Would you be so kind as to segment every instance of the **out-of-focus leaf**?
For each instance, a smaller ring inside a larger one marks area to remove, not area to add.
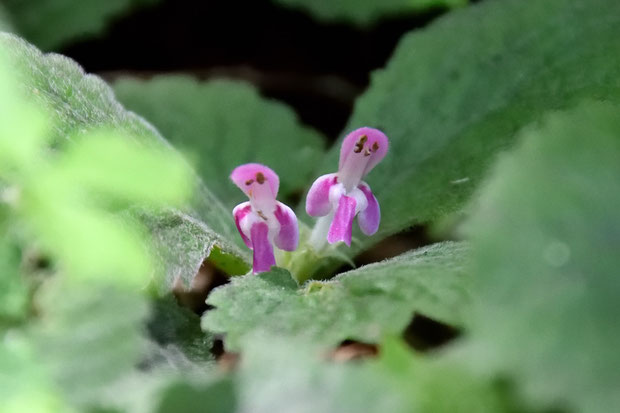
[[[104,1],[92,0],[3,0],[3,4],[9,15],[18,33],[44,50],[54,49],[70,41],[96,35],[102,32],[110,21],[138,7],[150,6],[159,0],[108,0]]]
[[[333,346],[346,339],[353,339],[369,342],[377,342],[387,334],[399,334],[405,329],[415,311],[450,324],[459,325],[463,323],[469,303],[468,280],[464,270],[468,248],[460,243],[447,242],[412,252],[396,258],[345,273],[328,282],[308,282],[300,289],[286,270],[274,268],[271,272],[235,278],[228,284],[213,291],[206,302],[216,307],[203,315],[203,327],[210,331],[226,334],[226,347],[234,350],[243,347],[252,333],[260,331],[276,336],[304,337],[310,342],[322,347]]]
[[[164,391],[159,405],[156,411],[158,413],[232,413],[237,412],[236,407],[236,399],[235,386],[233,380],[229,378],[221,378],[204,383],[193,383],[186,381],[181,381],[174,383]]]
[[[384,130],[392,144],[386,158],[368,175],[367,180],[381,205],[382,221],[378,233],[372,237],[358,236],[359,240],[347,253],[353,255],[384,237],[414,225],[433,222],[459,212],[485,175],[497,153],[511,146],[516,132],[548,111],[570,107],[583,98],[597,98],[620,102],[620,54],[609,51],[618,49],[620,36],[620,2],[604,0],[507,0],[483,2],[448,14],[423,31],[415,31],[403,38],[385,69],[373,74],[371,86],[357,102],[346,131],[362,126],[373,126]],[[335,145],[321,168],[322,172],[335,171],[340,145]]]
[[[505,391],[488,380],[475,377],[457,361],[424,359],[412,353],[400,343],[392,341],[381,347],[379,359],[359,363],[337,364],[317,360],[320,355],[313,352],[311,344],[301,339],[283,340],[279,338],[256,337],[243,356],[239,376],[239,413],[313,412],[356,413],[384,412],[399,413],[422,412],[451,413],[455,412],[474,413],[486,412],[491,413],[515,412],[509,396]]]
[[[64,393],[64,397],[75,406],[106,405],[106,401],[101,399],[106,389],[134,369],[140,361],[145,348],[145,341],[142,335],[142,324],[148,313],[148,307],[144,297],[136,293],[96,283],[79,285],[73,284],[69,287],[60,284],[48,285],[40,305],[47,311],[34,334],[38,356],[42,360],[43,368],[48,370],[55,383]]]
[[[20,413],[24,412],[41,413],[61,413],[66,411],[66,407],[55,392],[55,387],[38,360],[36,351],[23,333],[17,330],[0,333],[0,397],[2,401],[0,405],[0,413]]]
[[[0,242],[0,329],[1,331],[3,322],[21,318],[26,315],[29,298],[28,286],[22,278],[20,272],[20,250],[6,236],[7,233],[1,222],[2,218],[0,216],[0,234],[4,235]]]
[[[276,0],[279,4],[304,10],[308,12],[317,18],[328,21],[348,21],[360,25],[368,25],[383,17],[390,16],[401,16],[405,13],[412,14],[416,12],[434,7],[451,7],[460,6],[466,4],[468,0],[340,0],[336,1],[330,0]]]
[[[231,209],[246,198],[231,182],[229,176],[233,169],[240,164],[251,162],[263,163],[275,170],[280,176],[280,189],[279,198],[284,199],[289,195],[302,192],[322,154],[323,139],[316,131],[301,125],[294,112],[284,104],[262,98],[252,86],[244,83],[220,80],[202,83],[186,76],[162,76],[149,81],[125,78],[115,82],[114,89],[117,97],[127,107],[149,120],[175,145],[193,157],[196,168],[207,185]]]
[[[563,113],[554,114],[522,133],[523,142],[514,153],[502,160],[482,192],[477,211],[467,226],[475,245],[476,303],[472,318],[472,347],[476,352],[476,365],[512,377],[522,391],[536,402],[562,406],[581,412],[606,412],[620,405],[620,352],[620,326],[618,322],[618,304],[620,300],[620,253],[620,221],[617,214],[620,209],[620,107],[609,104],[589,103]]]
[[[48,116],[54,126],[50,139],[55,148],[62,148],[68,145],[68,137],[74,141],[91,137],[92,131],[99,130],[103,127],[114,130],[115,134],[129,137],[135,140],[134,145],[141,145],[150,151],[158,151],[177,157],[166,142],[153,127],[137,116],[127,111],[116,101],[109,87],[100,79],[91,75],[85,75],[79,66],[69,59],[54,54],[42,55],[38,50],[12,35],[0,34],[0,45],[19,77],[19,85],[31,102]],[[196,176],[187,183],[193,189],[195,195],[187,212],[200,223],[203,238],[215,244],[219,253],[215,264],[221,267],[240,267],[239,263],[247,262],[247,254],[236,246],[243,243],[237,235],[230,214]],[[160,242],[160,247],[174,252],[159,255],[174,256],[187,264],[179,270],[184,271],[199,267],[206,256],[182,249],[182,245],[169,243],[166,239]],[[135,191],[128,174],[127,179],[123,184],[123,176],[109,177],[117,180],[114,190],[125,188],[125,193],[143,194],[151,191]],[[111,181],[86,173],[82,178],[89,180],[89,184],[96,185]],[[169,274],[164,279],[173,279],[178,275],[185,279],[191,279],[196,272],[191,273]],[[157,166],[142,165],[153,172],[152,177],[157,176]],[[176,238],[188,238],[188,233],[178,233]],[[191,228],[178,226],[174,229],[181,232]],[[168,269],[180,269],[175,264],[169,264]],[[148,177],[148,171],[139,170],[142,175]],[[109,157],[99,161],[114,161]],[[71,166],[80,169],[83,164]],[[99,185],[99,190],[109,190]]]
[[[0,5],[0,31],[9,32],[13,30],[6,11],[3,5]]]

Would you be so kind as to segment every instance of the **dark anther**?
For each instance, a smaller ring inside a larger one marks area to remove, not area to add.
[[[263,220],[267,221],[267,217],[263,214],[262,210],[258,210],[257,213]]]
[[[377,142],[374,142],[372,146],[372,151],[375,152],[379,149],[379,146]]]
[[[256,181],[260,184],[262,185],[266,180],[265,176],[261,173],[263,172],[258,172],[256,175]]]
[[[356,143],[354,151],[356,153],[360,153],[362,150],[366,141],[367,141],[367,137],[366,135],[362,135],[358,141]]]
[[[253,179],[249,179],[251,180],[248,180],[244,183],[248,186],[251,185],[254,181]]]

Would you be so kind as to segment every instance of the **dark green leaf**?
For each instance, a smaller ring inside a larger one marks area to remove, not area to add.
[[[360,25],[367,25],[374,22],[382,17],[389,16],[397,16],[407,13],[411,14],[418,11],[435,7],[450,7],[463,5],[467,3],[467,0],[341,0],[337,1],[325,0],[276,0],[283,5],[293,7],[307,11],[319,19],[330,21],[336,21],[345,20]]]
[[[180,370],[187,371],[194,368],[198,370],[203,369],[211,362],[213,358],[210,352],[212,345],[212,337],[207,333],[202,331],[200,327],[200,318],[189,310],[179,306],[173,297],[168,296],[157,300],[153,303],[153,308],[151,318],[148,323],[149,336],[153,345],[150,354],[149,360],[145,360],[149,366],[163,364]]]
[[[252,86],[244,83],[220,80],[203,83],[189,77],[177,76],[162,76],[149,81],[142,81],[127,78],[117,81],[114,87],[118,99],[129,108],[152,122],[172,143],[192,157],[203,180],[230,209],[246,199],[243,193],[230,181],[229,176],[233,169],[240,164],[251,162],[263,163],[275,170],[280,176],[280,189],[279,198],[285,200],[287,196],[302,192],[322,154],[323,139],[316,131],[301,125],[294,112],[283,104],[262,98]]]
[[[373,74],[370,88],[358,101],[346,131],[362,126],[378,127],[385,131],[392,143],[388,155],[366,178],[381,205],[382,221],[378,235],[363,238],[349,251],[351,255],[386,236],[414,225],[433,222],[460,211],[487,172],[497,153],[511,146],[517,131],[550,110],[570,107],[583,98],[602,98],[620,102],[620,54],[609,52],[618,49],[620,36],[620,2],[605,0],[507,0],[483,2],[448,14],[423,31],[413,32],[403,38],[385,69]],[[338,144],[321,167],[321,172],[336,171]]]
[[[158,413],[232,413],[237,412],[236,407],[236,398],[235,387],[231,378],[214,380],[207,383],[202,383],[194,384],[186,382],[179,382],[172,385],[164,391],[162,399],[159,406],[156,411]]]
[[[19,33],[39,47],[46,50],[56,48],[70,41],[99,34],[104,30],[108,22],[134,8],[154,4],[159,0],[108,0],[104,1],[94,0],[4,0],[3,3],[15,27]]]

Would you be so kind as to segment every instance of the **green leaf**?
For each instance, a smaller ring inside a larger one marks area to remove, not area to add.
[[[173,384],[166,389],[163,393],[161,401],[156,411],[158,413],[233,413],[237,411],[236,406],[236,399],[235,386],[233,380],[229,378],[220,378],[222,379],[212,380],[207,383],[198,383],[196,384],[185,381],[180,381]]]
[[[133,9],[154,4],[159,0],[111,0],[107,1],[89,0],[4,0],[3,5],[9,14],[14,25],[19,33],[42,49],[48,50],[56,48],[70,41],[93,36],[101,33],[112,19],[119,17]]]
[[[92,132],[105,127],[113,130],[116,135],[122,135],[153,151],[161,151],[170,156],[175,156],[167,143],[156,130],[142,119],[127,111],[116,101],[109,87],[98,77],[84,74],[81,68],[71,60],[61,56],[50,54],[46,55],[14,36],[0,33],[0,47],[8,56],[13,68],[19,76],[20,87],[32,104],[41,110],[53,123],[54,127],[49,138],[55,148],[62,149],[69,145],[69,138],[74,142],[94,136]],[[194,190],[194,198],[185,212],[198,222],[203,239],[214,243],[220,253],[215,264],[223,267],[236,266],[248,260],[248,254],[237,246],[243,243],[236,233],[230,214],[198,178],[188,183]],[[185,249],[171,238],[161,240],[159,247],[168,248],[169,252],[160,256],[174,256],[176,260],[183,260],[187,265],[180,270],[188,271],[199,266],[205,256]],[[112,176],[99,180],[97,176],[85,174],[90,186],[99,186],[99,190],[108,191],[100,185],[116,180],[113,190],[125,189],[125,194],[140,194],[151,193],[152,186],[144,191],[136,191],[130,180],[124,180],[122,176]],[[194,235],[197,228],[178,225],[175,229],[177,238],[186,238]],[[178,276],[190,280],[196,272],[166,274],[165,279],[173,279]],[[71,164],[69,169],[83,170],[84,164]],[[167,269],[179,269],[172,262]],[[174,220],[175,212],[168,212],[170,219]],[[148,171],[140,170],[141,174],[148,176]],[[102,162],[110,161],[110,157],[102,158]]]
[[[7,15],[7,13],[3,5],[0,5],[0,31],[8,32],[13,30]]]
[[[451,7],[465,5],[468,0],[341,0],[337,1],[323,0],[275,0],[279,3],[285,6],[294,7],[306,11],[319,19],[329,21],[339,21],[344,20],[359,25],[368,25],[383,17],[392,16],[399,16],[405,13],[412,14],[417,11],[428,9],[434,7]]]
[[[4,413],[19,413],[23,412],[44,413],[60,413],[66,411],[66,407],[59,396],[55,392],[53,382],[42,368],[32,344],[20,330],[11,330],[0,334],[0,396],[2,403],[0,410]]]
[[[519,129],[542,116],[546,111],[570,107],[583,98],[597,98],[620,102],[620,54],[609,52],[617,49],[620,36],[620,2],[605,0],[507,0],[483,2],[448,14],[423,31],[412,32],[401,40],[386,68],[373,74],[370,88],[356,103],[347,131],[363,126],[379,127],[390,137],[391,147],[385,159],[368,175],[367,180],[381,205],[382,220],[379,232],[372,237],[361,236],[356,227],[358,241],[347,253],[353,255],[386,236],[414,225],[430,223],[460,212],[487,172],[497,153],[511,146]],[[335,145],[321,168],[322,172],[336,171],[340,145]]]
[[[0,331],[4,323],[23,318],[27,314],[29,301],[29,290],[27,285],[21,274],[20,267],[20,251],[8,238],[0,221],[0,232],[3,236],[0,242]]]
[[[37,327],[33,334],[36,349],[43,366],[49,373],[68,401],[75,406],[105,405],[105,391],[117,381],[130,374],[141,360],[145,347],[145,341],[142,335],[142,323],[146,319],[148,308],[144,298],[137,293],[125,291],[99,283],[84,284],[80,286],[56,283],[48,285],[41,302],[42,308],[46,309],[45,316]]]
[[[210,352],[213,342],[212,337],[207,333],[202,331],[200,327],[200,318],[189,310],[179,306],[173,297],[169,296],[157,300],[152,304],[153,308],[151,318],[147,325],[152,346],[149,357],[146,361],[150,366],[163,364],[185,372],[195,369],[199,371],[204,369],[212,362],[213,358]]]
[[[508,393],[489,380],[476,377],[458,362],[448,359],[425,359],[413,353],[402,344],[392,340],[381,347],[378,359],[364,362],[339,364],[325,362],[325,355],[314,353],[311,344],[299,338],[285,340],[275,337],[258,336],[244,353],[239,374],[240,411],[265,412],[323,412],[346,413],[385,412],[396,413],[427,412],[444,413],[463,412],[490,413],[515,412]]]
[[[261,97],[255,88],[248,84],[222,80],[203,82],[184,76],[161,76],[149,81],[127,78],[118,80],[113,87],[119,100],[130,109],[143,116],[151,122],[175,145],[194,159],[195,166],[204,181],[230,209],[246,199],[243,193],[230,181],[229,176],[234,168],[242,163],[255,162],[266,164],[280,175],[279,199],[283,200],[292,195],[299,195],[311,179],[313,171],[322,154],[323,139],[316,131],[301,125],[295,113],[285,105]]]
[[[367,266],[342,274],[330,281],[324,282],[315,281],[307,283],[300,289],[287,271],[274,268],[271,272],[234,278],[231,283],[216,289],[210,295],[206,303],[217,307],[203,315],[203,327],[210,331],[226,334],[226,348],[235,350],[243,347],[253,332],[260,331],[277,336],[300,336],[321,347],[333,346],[346,339],[354,339],[367,342],[376,342],[387,334],[397,334],[402,332],[411,320],[413,313],[418,312],[444,322],[456,325],[462,324],[466,315],[469,299],[467,280],[464,270],[468,248],[461,243],[447,242],[412,252],[384,262]]]
[[[165,270],[160,275],[163,279],[157,279],[155,283],[156,288],[161,295],[170,291],[170,287],[180,282],[185,289],[189,288],[194,277],[204,260],[208,258],[219,268],[228,274],[235,275],[245,274],[248,270],[247,261],[237,255],[238,251],[211,231],[201,222],[181,212],[176,211],[156,214],[144,214],[141,210],[138,214],[141,220],[150,230],[151,240],[154,245],[156,258],[159,266]]]
[[[620,329],[617,318],[620,289],[618,245],[620,241],[620,222],[617,217],[620,206],[620,107],[611,104],[591,103],[552,116],[522,132],[523,143],[498,165],[492,178],[483,189],[477,210],[468,225],[474,244],[477,303],[472,319],[472,346],[476,352],[474,361],[479,367],[513,377],[523,392],[536,402],[564,406],[579,412],[608,412],[611,406],[620,406],[620,369]]]

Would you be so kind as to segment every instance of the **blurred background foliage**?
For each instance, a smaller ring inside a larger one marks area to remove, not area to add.
[[[619,263],[620,56],[611,52],[620,46],[620,3],[614,0],[389,0],[281,0],[252,2],[140,0],[0,0],[0,30],[0,56],[0,412],[430,412],[608,412],[618,410],[620,329],[615,318],[620,290]],[[335,171],[342,132],[365,125],[382,128],[391,139],[391,153],[367,178],[382,206],[383,224],[375,238],[354,238],[353,247],[323,256],[308,252],[304,244],[290,262],[304,261],[315,279],[300,285],[294,269],[278,268],[258,276],[245,276],[250,260],[229,213],[244,198],[226,178],[234,165],[259,161],[274,167],[282,180],[280,198],[297,208],[305,232],[304,194],[316,174]],[[336,255],[363,265],[351,271]]]

